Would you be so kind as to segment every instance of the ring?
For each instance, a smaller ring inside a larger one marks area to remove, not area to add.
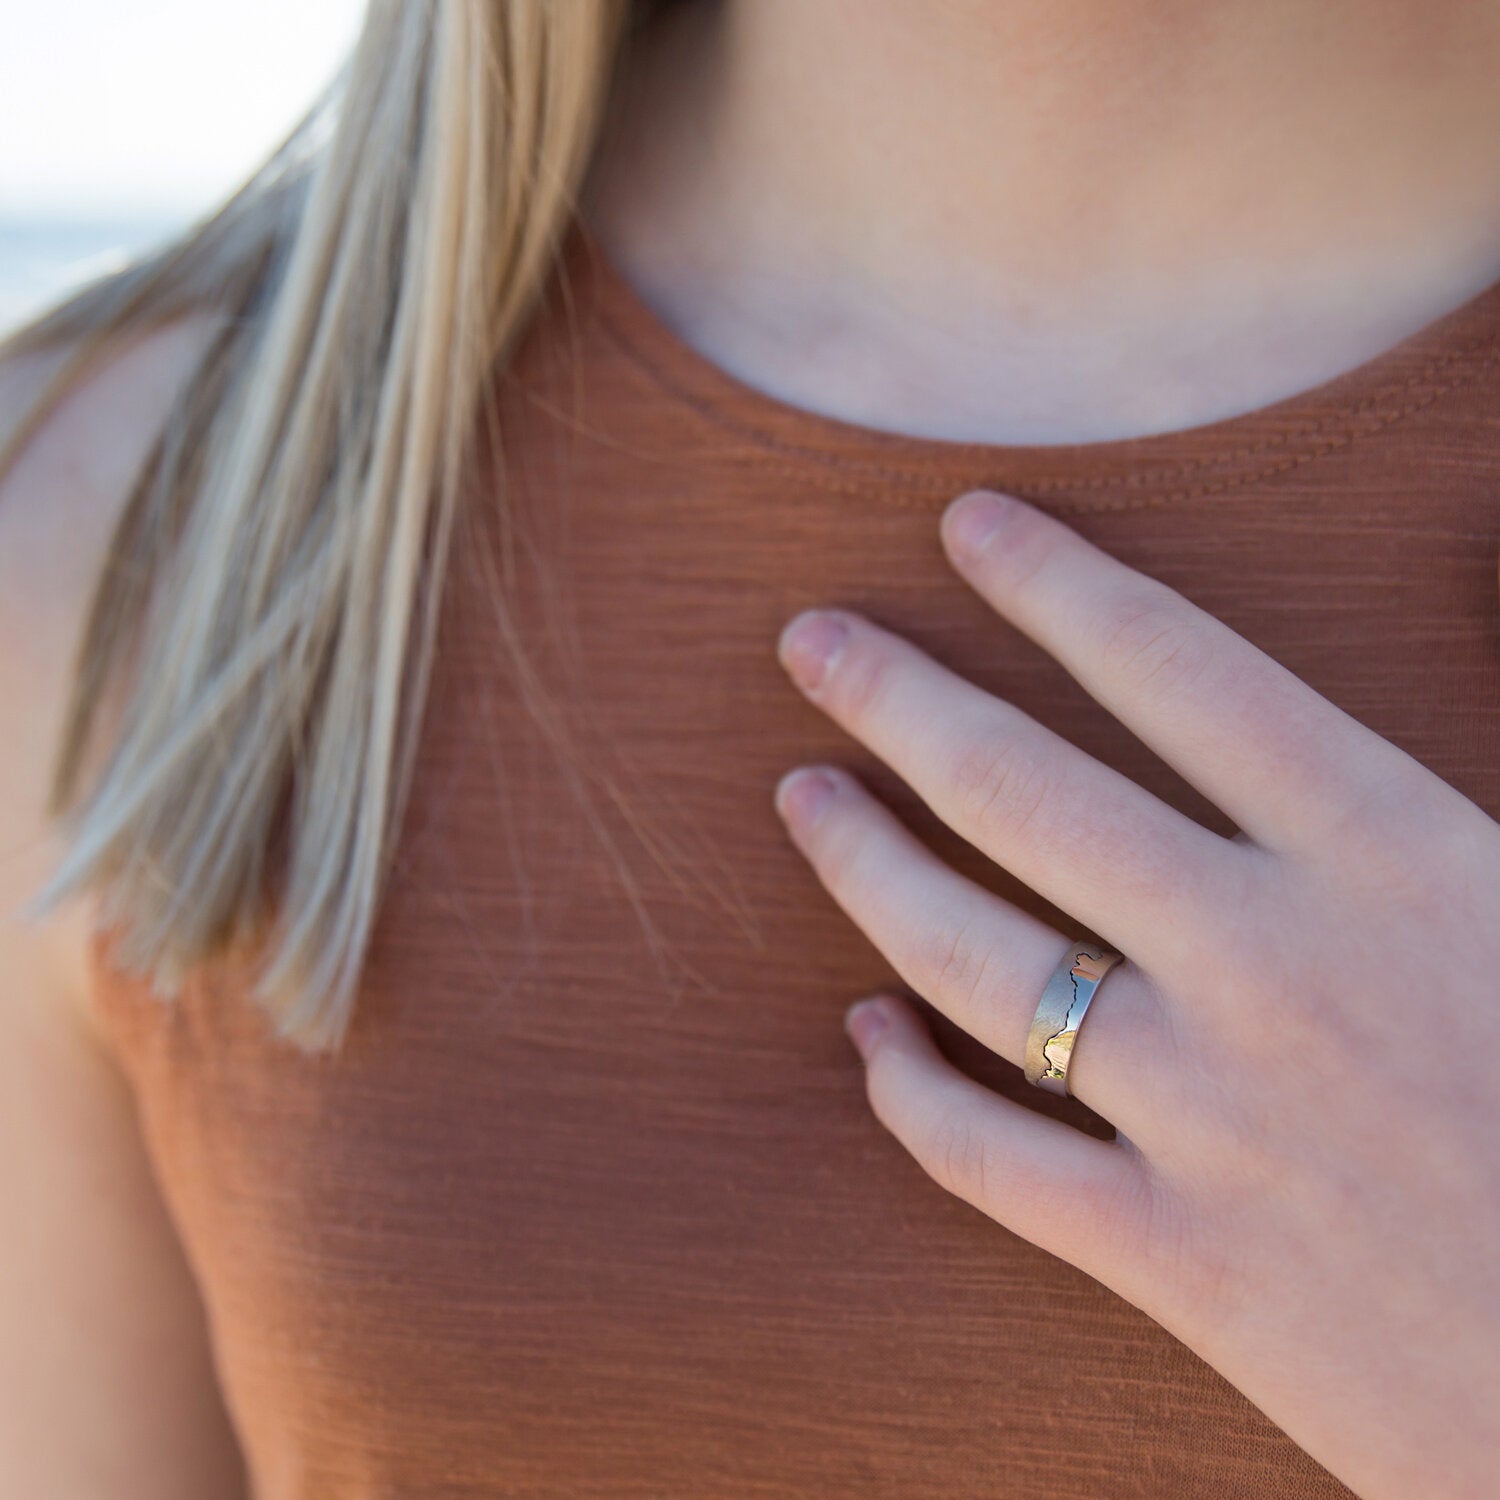
[[[1027,1082],[1066,1096],[1071,1096],[1066,1080],[1077,1036],[1091,999],[1108,970],[1122,959],[1122,954],[1101,945],[1078,939],[1068,947],[1045,985],[1028,1036],[1024,1067]]]

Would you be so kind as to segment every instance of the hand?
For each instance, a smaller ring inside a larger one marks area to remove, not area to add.
[[[873,1112],[942,1187],[1126,1297],[1207,1360],[1322,1464],[1366,1500],[1480,1500],[1500,1480],[1500,826],[1456,790],[1172,589],[1117,562],[1056,519],[1017,499],[977,492],[948,507],[941,534],[952,563],[990,605],[1059,660],[1085,689],[1237,824],[1235,838],[1220,837],[875,623],[843,610],[806,611],[783,632],[779,655],[810,700],[890,765],[948,826],[1080,923],[1062,933],[955,873],[849,775],[833,767],[797,768],[777,786],[777,807],[823,885],[912,988],[995,1052],[1019,1065],[1041,989],[1066,946],[1086,928],[1126,956],[1105,977],[1081,1026],[1068,1088],[1117,1129],[1108,1142],[998,1096],[950,1065],[909,1002],[883,995],[850,1011]]]

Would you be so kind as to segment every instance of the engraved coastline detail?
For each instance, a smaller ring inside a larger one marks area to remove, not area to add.
[[[1047,1066],[1042,1076],[1063,1081],[1077,1031],[1075,1013],[1086,1001],[1102,978],[1108,967],[1101,954],[1078,948],[1074,954],[1069,972],[1073,993],[1059,1029],[1048,1038],[1042,1049]],[[1079,979],[1090,981],[1087,990],[1080,996]]]

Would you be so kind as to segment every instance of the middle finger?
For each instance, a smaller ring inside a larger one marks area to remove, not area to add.
[[[783,664],[809,698],[901,775],[942,821],[1037,892],[1148,968],[1169,968],[1187,933],[1197,943],[1223,919],[1226,897],[1246,851],[1188,818],[1010,704],[981,690],[890,631],[846,610],[806,610],[784,629],[777,650]]]

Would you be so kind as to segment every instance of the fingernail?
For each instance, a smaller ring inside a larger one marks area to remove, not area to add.
[[[819,816],[837,789],[835,779],[826,770],[810,767],[797,767],[783,775],[775,788],[774,801],[779,815],[788,823],[798,826],[808,826]]]
[[[868,1060],[875,1043],[889,1025],[889,1013],[882,997],[872,997],[857,1002],[848,1009],[845,1020],[845,1028],[863,1059]]]
[[[821,610],[807,610],[795,617],[784,629],[778,643],[778,654],[784,666],[803,689],[815,689],[824,679],[848,637],[848,626],[837,615]]]
[[[977,491],[963,495],[949,506],[943,517],[942,530],[953,550],[970,554],[980,551],[1000,527],[1013,504],[1008,497],[986,491]]]

